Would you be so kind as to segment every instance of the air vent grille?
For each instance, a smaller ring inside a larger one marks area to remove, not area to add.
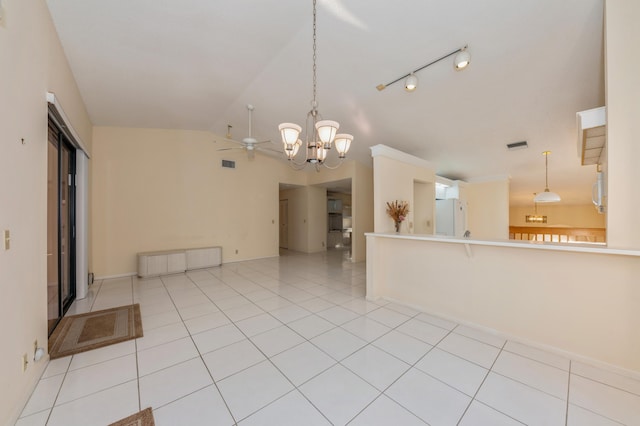
[[[235,161],[227,160],[222,160],[222,167],[224,168],[228,168],[235,169]]]
[[[521,142],[516,142],[508,144],[507,143],[507,147],[509,150],[524,149],[528,147],[528,142],[526,141],[519,141]]]

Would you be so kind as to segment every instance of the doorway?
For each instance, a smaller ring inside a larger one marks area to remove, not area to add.
[[[49,336],[75,298],[76,290],[75,267],[75,220],[76,184],[75,180],[76,172],[76,150],[60,130],[57,125],[50,120],[48,129],[47,214],[47,282],[48,318],[48,330]]]
[[[279,247],[283,249],[288,249],[288,199],[279,200]]]

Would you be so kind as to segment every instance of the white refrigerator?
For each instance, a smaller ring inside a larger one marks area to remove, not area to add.
[[[467,229],[467,202],[456,199],[438,199],[436,202],[436,235],[443,235],[448,236],[463,237]]]

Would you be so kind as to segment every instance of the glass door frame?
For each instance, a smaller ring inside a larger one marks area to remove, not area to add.
[[[57,137],[55,141],[49,139],[47,143],[54,144],[57,154],[57,169],[58,173],[57,182],[56,212],[57,216],[56,224],[57,246],[57,284],[58,288],[57,295],[57,317],[54,323],[48,325],[50,335],[74,301],[76,294],[76,243],[75,239],[76,219],[76,149],[65,136],[59,127],[53,120],[49,119],[49,127],[53,129]],[[67,190],[66,211],[63,218],[63,197],[65,189]],[[68,295],[63,291],[68,282]],[[67,246],[63,253],[63,237]],[[66,227],[66,235],[63,236],[63,231]],[[63,169],[63,165],[68,166]],[[64,188],[65,184],[69,188]]]

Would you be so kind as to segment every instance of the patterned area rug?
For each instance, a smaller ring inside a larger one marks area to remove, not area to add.
[[[60,322],[49,339],[49,350],[50,358],[53,359],[75,354],[144,336],[143,335],[139,304],[135,304],[77,315],[64,317]]]
[[[155,425],[151,407],[144,410],[126,418],[113,423],[108,426],[153,426]]]

